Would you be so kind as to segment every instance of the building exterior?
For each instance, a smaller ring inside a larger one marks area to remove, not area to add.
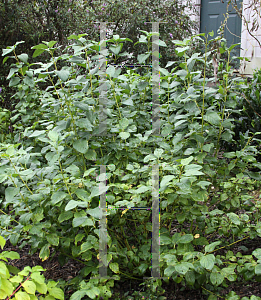
[[[241,43],[241,47],[235,48],[235,54],[240,57],[249,58],[249,62],[242,60],[239,71],[243,75],[252,75],[255,68],[261,68],[261,8],[261,1],[247,0],[239,0],[237,1],[239,9],[241,6],[242,1],[243,3],[242,13],[243,17],[241,21],[241,19],[231,5],[228,8],[228,16],[224,32],[224,36],[227,40],[228,47],[229,45],[237,43]],[[198,12],[197,15],[191,13],[191,18],[199,23],[199,32],[194,33],[204,32],[208,33],[209,32],[214,31],[214,38],[217,34],[217,30],[224,21],[226,17],[228,0],[192,0]],[[255,5],[251,7],[251,2],[255,2]],[[251,34],[249,34],[246,24],[247,24]]]

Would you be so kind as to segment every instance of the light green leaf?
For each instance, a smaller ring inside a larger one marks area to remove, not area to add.
[[[120,138],[124,140],[130,137],[130,133],[128,132],[120,132],[119,134]]]
[[[178,242],[178,243],[187,244],[185,243],[190,243],[193,239],[193,235],[191,234],[186,234],[182,236],[181,237]]]
[[[66,220],[68,220],[72,218],[73,216],[73,212],[71,211],[66,211],[62,213],[61,213],[58,218],[58,221],[61,223]]]
[[[139,64],[143,64],[146,60],[151,54],[150,53],[148,54],[139,54],[137,58],[139,63]]]
[[[46,238],[48,242],[52,245],[57,246],[59,245],[59,238],[56,234],[52,233],[54,234],[50,234],[46,235]]]
[[[63,70],[59,71],[55,71],[55,72],[61,80],[65,82],[69,78],[70,72],[67,70]]]
[[[23,283],[22,284],[23,287],[28,294],[32,294],[34,295],[36,290],[36,286],[34,282],[32,281],[26,280],[28,281],[26,281]]]
[[[218,272],[211,272],[210,277],[210,281],[211,281],[213,285],[217,286],[221,284],[224,280],[225,276],[224,278],[224,275]]]
[[[193,156],[191,156],[185,159],[181,159],[180,164],[184,166],[187,165],[194,159]]]
[[[208,112],[204,115],[203,119],[204,117],[204,120],[208,122],[213,125],[219,125],[221,119],[218,113],[214,111],[206,111]]]
[[[75,193],[80,200],[81,198],[81,200],[89,202],[90,201],[89,196],[90,196],[88,192],[82,189],[77,189],[75,192]]]
[[[9,87],[11,87],[15,86],[20,82],[20,78],[18,77],[12,77],[9,83]]]
[[[107,68],[106,73],[107,74],[111,77],[113,77],[114,74],[116,69],[115,68],[114,66],[111,66]]]
[[[28,59],[28,55],[24,53],[22,54],[21,54],[17,56],[19,60],[20,59],[22,62],[27,63]]]
[[[212,269],[214,266],[215,260],[215,256],[213,254],[209,254],[204,256],[203,255],[200,259],[200,262],[201,266],[207,269],[208,270],[212,270]]]
[[[30,296],[25,292],[19,291],[15,294],[15,299],[18,300],[30,300]]]
[[[239,216],[234,213],[227,213],[227,215],[232,223],[238,225],[242,224],[241,223],[239,217]]]
[[[155,149],[154,154],[158,159],[161,157],[164,152],[164,150],[160,148],[156,148],[158,149]]]
[[[87,152],[88,148],[88,140],[82,139],[78,140],[73,143],[74,150],[75,149],[79,152],[85,154]]]
[[[68,211],[73,209],[78,206],[83,207],[83,206],[86,207],[86,206],[85,202],[80,201],[70,200],[66,206],[65,209],[65,211]]]
[[[51,141],[56,142],[58,141],[59,134],[57,133],[59,132],[53,131],[49,131],[48,133],[48,137],[49,137]]]
[[[161,190],[164,186],[168,186],[170,181],[174,179],[176,177],[173,175],[167,175],[163,177],[161,182],[160,185]]]
[[[215,248],[216,246],[221,244],[221,241],[217,241],[215,242],[214,242],[210,244],[205,247],[205,253],[208,252],[212,252]]]
[[[46,258],[47,260],[50,254],[50,248],[49,250],[50,244],[47,244],[43,246],[40,251],[39,256],[42,260],[43,262],[44,260],[45,262]]]
[[[190,263],[186,262],[182,262],[175,265],[175,270],[180,274],[184,275],[188,272],[190,267],[192,266],[192,267],[194,266]]]
[[[160,245],[167,245],[172,244],[172,241],[170,237],[163,235],[161,235],[160,238]]]
[[[62,290],[62,289],[56,287],[52,287],[54,288],[48,289],[50,295],[54,297],[55,299],[64,300],[64,294]]]
[[[142,194],[146,192],[147,191],[151,190],[151,187],[146,186],[142,186],[138,188],[135,192],[137,194]]]
[[[111,263],[110,262],[109,267],[114,273],[119,273],[119,267],[118,263]]]
[[[1,235],[0,238],[0,246],[3,250],[4,245],[5,246],[6,241]]]
[[[257,264],[255,267],[255,274],[257,275],[261,275],[261,264]]]
[[[15,196],[19,193],[20,189],[20,188],[11,187],[7,187],[5,190],[5,197],[7,202],[13,202]]]
[[[62,191],[56,191],[58,192],[54,192],[51,197],[51,204],[54,205],[55,205],[64,199],[68,194]]]
[[[124,130],[125,129],[127,128],[129,124],[129,120],[126,118],[124,118],[120,120],[119,123],[120,128]]]

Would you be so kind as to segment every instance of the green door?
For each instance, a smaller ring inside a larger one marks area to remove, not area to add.
[[[223,23],[226,15],[227,9],[227,4],[229,0],[201,0],[200,29],[200,33],[206,33],[214,31],[214,37],[218,36],[217,35],[217,31],[222,23]],[[227,25],[224,32],[224,38],[226,38],[228,47],[233,44],[241,42],[241,24],[242,20],[240,18],[237,14],[235,10],[233,10],[231,4],[228,9],[229,17],[227,21]],[[233,54],[239,56],[240,54],[240,46],[237,46]],[[237,3],[238,8],[240,8],[242,0]]]

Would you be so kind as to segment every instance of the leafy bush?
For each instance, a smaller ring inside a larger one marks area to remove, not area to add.
[[[260,150],[260,143],[261,123],[260,119],[261,115],[261,70],[256,69],[253,75],[253,79],[250,83],[246,78],[243,83],[244,84],[239,85],[239,88],[237,92],[237,105],[235,111],[231,115],[235,120],[235,130],[234,128],[235,136],[235,143],[232,145],[230,145],[230,149],[237,150],[240,148],[244,140],[243,136],[246,134],[256,134],[256,139],[254,143]],[[260,153],[257,157],[259,163],[261,159]]]
[[[261,279],[260,248],[255,249],[250,255],[232,252],[233,248],[239,241],[261,237],[260,216],[260,201],[249,195],[249,191],[259,186],[261,164],[255,163],[258,150],[251,143],[256,138],[244,136],[244,143],[238,152],[225,151],[220,155],[222,141],[233,143],[234,120],[229,117],[237,105],[235,91],[239,88],[230,66],[230,53],[233,47],[228,48],[222,43],[222,48],[229,58],[226,65],[220,64],[219,74],[221,85],[217,88],[207,88],[206,68],[212,62],[208,47],[213,40],[206,41],[205,53],[194,53],[188,56],[190,46],[195,38],[204,44],[204,33],[182,41],[173,40],[176,54],[184,63],[168,62],[165,68],[160,67],[160,134],[156,134],[151,126],[152,86],[154,82],[149,70],[142,75],[136,73],[134,67],[121,74],[122,70],[111,65],[106,67],[106,82],[100,87],[102,57],[113,58],[116,46],[130,40],[116,35],[108,41],[109,49],[99,55],[99,43],[85,38],[83,34],[70,36],[68,40],[74,40],[66,53],[56,56],[56,41],[44,42],[33,47],[35,57],[48,52],[51,58],[46,63],[30,64],[27,54],[16,55],[16,49],[19,43],[4,50],[4,56],[14,53],[15,62],[9,72],[10,84],[18,89],[13,98],[20,99],[13,116],[14,138],[12,143],[1,143],[0,152],[1,161],[0,182],[4,187],[4,195],[1,199],[2,213],[0,220],[2,235],[9,239],[12,244],[30,245],[33,253],[39,250],[42,261],[48,259],[51,247],[60,253],[59,261],[62,265],[69,258],[81,261],[86,265],[73,281],[75,291],[70,300],[101,297],[107,299],[112,297],[114,281],[124,278],[134,279],[151,276],[151,212],[135,208],[148,208],[152,206],[152,171],[155,165],[159,167],[161,224],[160,233],[160,268],[162,277],[170,278],[177,283],[201,289],[208,294],[217,293],[231,282]],[[99,278],[99,223],[100,217],[99,198],[106,192],[107,205],[107,254],[108,278]],[[151,34],[143,30],[138,43],[143,43],[151,50]],[[148,61],[151,54],[150,50],[137,56],[139,64]],[[102,108],[100,96],[102,90],[107,90],[106,109]],[[160,294],[161,279],[152,284],[152,292]],[[254,162],[259,172],[249,171]],[[199,70],[195,69],[196,61],[204,66]],[[226,299],[237,299],[232,291]],[[100,170],[100,165],[106,165],[106,174]],[[58,70],[58,61],[67,62]],[[108,130],[100,131],[105,121]],[[99,124],[100,118],[106,115],[106,120]],[[165,46],[164,41],[159,41],[161,47]]]

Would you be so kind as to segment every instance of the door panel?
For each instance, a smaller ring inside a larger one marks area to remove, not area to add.
[[[227,9],[227,4],[229,0],[223,0],[223,4],[221,0],[201,0],[201,9],[200,32],[202,33],[206,33],[214,31],[214,37],[218,36],[217,35],[217,31],[221,24],[224,20],[226,15]],[[228,47],[236,43],[240,43],[241,39],[241,25],[242,21],[241,20],[234,10],[232,10],[232,6],[230,5],[228,10],[229,16],[227,21],[227,25],[225,28],[224,36],[227,40]],[[240,47],[233,48],[236,49],[235,54],[239,56]],[[240,9],[242,0],[237,2]]]

